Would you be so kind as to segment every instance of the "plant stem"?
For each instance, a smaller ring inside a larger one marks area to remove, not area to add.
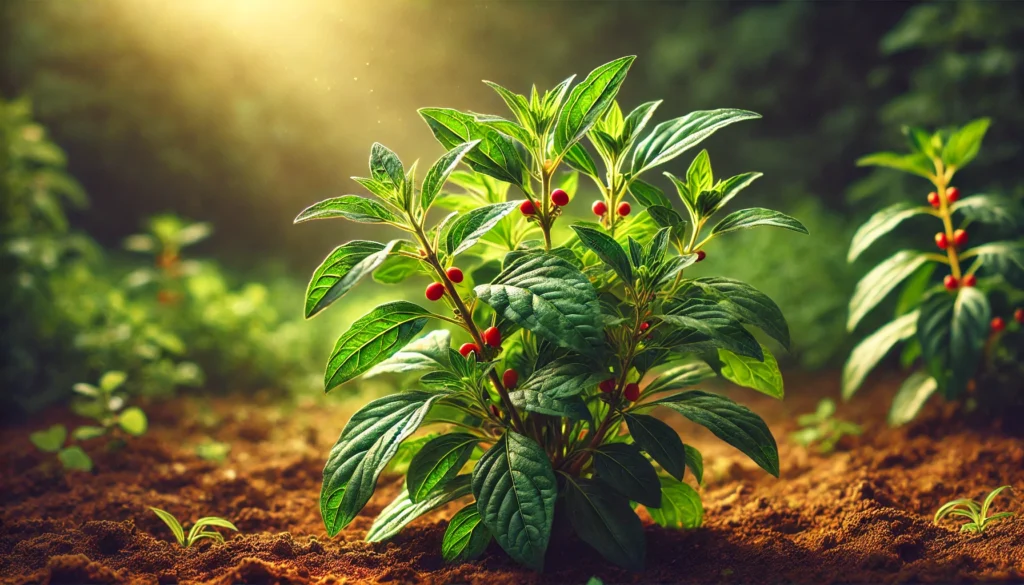
[[[948,244],[946,250],[949,263],[953,277],[959,280],[962,275],[957,248],[954,242],[954,233],[952,222],[950,205],[946,193],[950,177],[948,176],[941,160],[935,162],[937,170],[936,177],[934,183],[936,187],[940,203],[939,212],[939,216],[943,223]]]
[[[545,251],[550,251],[552,246],[551,236],[550,231],[553,223],[549,216],[550,201],[549,191],[550,193],[551,173],[546,169],[542,167],[541,172],[542,185],[540,195],[542,203],[542,211],[540,225],[542,230],[545,247]]]

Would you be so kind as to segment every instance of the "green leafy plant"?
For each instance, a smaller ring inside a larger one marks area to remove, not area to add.
[[[209,527],[217,527],[226,528],[238,532],[237,527],[229,521],[219,517],[203,517],[198,519],[186,535],[183,525],[170,513],[154,507],[149,508],[169,527],[179,545],[186,548],[205,538],[221,543],[225,542],[223,535],[214,530],[210,530]]]
[[[65,446],[68,435],[67,428],[61,424],[56,424],[45,430],[37,431],[30,434],[30,441],[41,451],[47,453],[55,453],[62,466],[68,471],[83,471],[88,472],[93,469],[93,463],[91,457],[79,446],[75,445]]]
[[[939,508],[934,516],[933,523],[937,525],[945,516],[957,516],[970,520],[961,526],[961,532],[970,532],[976,534],[982,534],[991,523],[1014,516],[1012,512],[1002,512],[989,515],[992,502],[998,494],[1011,486],[1005,485],[995,489],[988,494],[982,503],[972,499],[959,499],[948,502]]]
[[[1021,324],[1024,319],[1024,240],[1019,239],[1024,214],[1018,201],[988,193],[961,198],[960,189],[951,185],[954,174],[976,158],[990,121],[982,118],[960,128],[929,133],[919,128],[904,129],[912,152],[905,154],[882,152],[862,158],[857,164],[892,168],[927,179],[933,187],[924,206],[907,200],[878,211],[855,233],[847,259],[852,262],[880,238],[911,217],[928,216],[939,222],[941,230],[933,238],[939,252],[901,249],[873,269],[858,284],[850,303],[848,330],[853,331],[863,318],[896,288],[902,286],[895,319],[864,339],[851,353],[843,372],[843,397],[853,396],[868,374],[898,342],[907,341],[901,360],[907,365],[920,362],[921,366],[906,380],[895,397],[889,415],[890,424],[900,425],[913,419],[930,396],[937,391],[947,399],[957,399],[974,387],[982,394],[1000,395],[999,384],[976,384],[998,360],[1020,372]],[[1009,234],[1008,240],[997,238],[1003,230]]]
[[[154,283],[158,286],[157,297],[160,303],[166,305],[178,304],[183,296],[181,280],[184,276],[196,273],[199,265],[194,261],[182,260],[181,255],[182,249],[206,239],[212,231],[211,225],[204,222],[188,222],[172,214],[163,214],[147,219],[147,233],[135,234],[125,238],[124,245],[126,250],[147,254],[153,256],[153,267],[137,269],[130,274],[127,281],[132,288]]]
[[[823,454],[832,453],[840,440],[845,436],[856,436],[862,434],[863,430],[859,425],[845,421],[835,419],[836,405],[832,399],[822,399],[819,403],[815,412],[801,415],[797,419],[798,426],[804,427],[790,434],[790,438],[795,442],[805,447],[817,446],[817,450]]]
[[[374,400],[357,412],[345,426],[324,467],[320,506],[328,534],[337,535],[370,500],[378,478],[397,454],[408,458],[405,490],[377,516],[366,537],[370,541],[387,540],[420,515],[456,499],[473,498],[451,521],[441,544],[444,558],[454,561],[479,556],[493,538],[517,562],[541,570],[557,519],[611,562],[630,569],[641,569],[645,555],[644,530],[630,503],[643,504],[658,524],[678,529],[700,526],[703,510],[698,492],[682,481],[687,467],[699,482],[704,469],[700,453],[649,411],[662,406],[704,426],[777,477],[779,464],[776,443],[765,423],[749,409],[722,396],[687,388],[718,373],[739,384],[782,399],[782,378],[773,355],[746,328],[752,324],[786,347],[790,330],[776,304],[748,284],[721,277],[686,278],[683,271],[706,257],[705,247],[720,235],[761,224],[806,232],[796,219],[765,209],[736,210],[706,231],[710,218],[756,178],[756,173],[715,181],[706,150],[697,155],[684,178],[672,177],[689,220],[679,215],[663,192],[638,177],[675,158],[724,126],[759,116],[742,110],[699,111],[664,122],[643,134],[659,101],[646,103],[624,116],[614,99],[634,57],[624,57],[597,68],[575,86],[571,77],[549,91],[520,95],[488,81],[512,112],[512,119],[429,107],[419,112],[447,152],[416,182],[417,164],[406,169],[396,154],[378,143],[370,152],[370,177],[354,179],[375,196],[345,195],[317,203],[300,213],[295,222],[336,218],[392,226],[407,235],[389,242],[353,241],[337,247],[314,272],[305,297],[305,315],[312,318],[370,274],[392,283],[419,273],[432,277],[424,296],[442,310],[403,300],[385,303],[355,321],[336,343],[324,375],[327,391],[363,375],[408,374],[419,376],[416,388]],[[602,192],[591,208],[602,221],[575,223],[561,233],[555,228],[578,188],[577,171],[589,176]],[[422,425],[446,425],[448,430],[425,441],[410,438]],[[453,211],[431,227],[427,216],[436,205]],[[418,335],[431,320],[453,328]],[[583,140],[589,141],[606,168],[600,173]],[[643,208],[633,214],[627,193]],[[576,171],[557,177],[564,163]],[[509,200],[510,185],[524,198]],[[468,340],[452,349],[455,335]]]

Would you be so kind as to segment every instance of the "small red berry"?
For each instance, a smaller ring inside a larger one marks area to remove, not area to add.
[[[527,216],[534,215],[536,211],[533,203],[529,200],[524,200],[521,204],[519,208],[522,214]]]
[[[493,416],[498,419],[501,419],[501,415],[499,410],[496,405],[492,404],[490,406],[490,411],[492,415]]]
[[[481,353],[480,349],[478,345],[474,343],[465,343],[459,348],[459,352],[464,358],[468,358],[469,353],[475,352],[478,357]]]
[[[1014,312],[1014,319],[1019,323],[1024,324],[1024,308],[1017,308]]]
[[[959,284],[958,279],[952,275],[947,275],[944,279],[943,283],[946,289],[951,291],[957,289]]]
[[[462,282],[464,279],[464,275],[460,268],[455,267],[447,269],[446,274],[447,276],[452,282],[457,284]]]
[[[630,383],[625,386],[624,392],[624,396],[627,400],[631,402],[635,402],[639,397],[640,393],[640,389],[639,384],[635,383]]]
[[[972,274],[967,274],[969,275],[964,276],[961,284],[965,287],[974,287],[977,281],[976,276]]]
[[[557,206],[566,206],[569,202],[569,196],[567,192],[561,189],[555,189],[551,194],[550,198],[552,203]]]
[[[607,213],[607,204],[603,201],[599,200],[594,202],[592,206],[592,210],[595,215],[602,216]]]
[[[651,323],[647,322],[642,322],[640,326],[640,331],[647,331],[648,328],[649,330],[650,324]]]
[[[958,200],[960,192],[958,188],[954,187],[949,187],[946,192],[946,197],[948,202],[952,203]]]
[[[968,235],[966,231],[962,229],[958,229],[954,231],[953,238],[953,243],[959,247],[964,245],[968,240]]]
[[[991,327],[992,331],[997,333],[1003,331],[1006,325],[1005,320],[1001,317],[996,317],[991,320]]]
[[[614,378],[610,378],[603,381],[599,384],[599,388],[602,392],[607,393],[614,391],[616,382]]]
[[[617,211],[620,216],[624,217],[628,216],[631,210],[631,205],[627,202],[623,202],[618,205]]]
[[[940,204],[940,199],[937,193],[933,191],[928,194],[927,199],[928,203],[935,208],[939,208],[941,203]]]
[[[483,339],[486,344],[493,347],[498,347],[501,343],[501,334],[497,327],[492,326],[486,329],[483,333]]]
[[[702,250],[700,250],[696,252],[697,256],[697,258],[696,262],[700,262],[704,260],[706,257],[706,252]]]
[[[425,294],[427,299],[431,301],[437,301],[443,297],[445,293],[445,288],[443,284],[439,282],[434,282],[429,285],[426,288]]]
[[[519,376],[517,371],[513,369],[507,369],[502,376],[502,382],[506,389],[510,389],[517,386]]]
[[[948,248],[948,240],[947,236],[945,232],[940,232],[935,234],[934,240],[938,248],[944,250]]]

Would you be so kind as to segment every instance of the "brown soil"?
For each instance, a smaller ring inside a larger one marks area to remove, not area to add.
[[[819,397],[838,395],[836,376],[791,377],[785,403],[742,390],[729,391],[765,417],[779,441],[783,478],[775,479],[757,469],[739,453],[672,413],[667,419],[705,454],[705,526],[688,532],[665,531],[646,520],[648,548],[647,571],[634,575],[607,564],[580,542],[570,541],[551,551],[544,575],[515,566],[494,543],[479,561],[447,567],[440,558],[439,542],[455,505],[417,521],[389,543],[371,544],[360,541],[375,515],[400,489],[399,477],[383,478],[375,498],[339,538],[328,539],[320,522],[317,502],[323,459],[352,406],[311,403],[286,411],[271,404],[251,405],[251,398],[209,404],[187,399],[149,408],[152,431],[117,451],[107,450],[103,438],[85,445],[96,462],[97,472],[64,474],[50,457],[37,453],[26,438],[29,432],[56,422],[74,422],[60,410],[1,432],[0,583],[308,583],[418,582],[431,583],[584,583],[595,574],[607,583],[699,582],[714,583],[1024,581],[1024,522],[1020,516],[993,525],[981,536],[960,534],[953,520],[934,527],[930,516],[940,504],[955,497],[980,497],[1002,483],[1024,488],[1024,444],[1019,429],[962,417],[949,405],[932,405],[917,423],[894,431],[881,422],[898,379],[877,380],[873,389],[840,408],[839,417],[866,425],[864,436],[844,439],[837,452],[825,457],[789,442],[795,414],[812,411]],[[147,506],[165,508],[189,524],[201,515],[221,515],[235,522],[241,531],[221,545],[205,541],[189,549],[181,549]],[[224,464],[202,461],[193,446],[209,436],[233,445]],[[1014,494],[997,499],[996,509],[1024,512],[1020,499]]]

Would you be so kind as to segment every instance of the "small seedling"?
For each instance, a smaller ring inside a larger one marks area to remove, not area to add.
[[[195,452],[200,458],[205,460],[220,463],[225,461],[231,449],[231,445],[227,443],[211,440],[195,445]]]
[[[1005,485],[997,488],[988,494],[983,503],[979,504],[976,500],[963,498],[951,501],[938,508],[933,520],[934,524],[938,525],[941,519],[948,515],[964,517],[971,521],[962,525],[960,531],[978,534],[982,534],[989,525],[996,521],[1008,518],[1015,514],[1008,512],[1001,512],[988,516],[989,511],[994,498],[1001,492],[1011,486]]]
[[[153,507],[149,508],[170,528],[180,546],[187,548],[203,538],[208,538],[220,543],[225,543],[224,536],[213,530],[208,530],[207,527],[217,527],[226,528],[238,532],[238,528],[229,521],[218,517],[205,517],[198,519],[186,536],[182,524],[172,515],[166,511]]]
[[[30,440],[40,451],[47,453],[55,453],[65,470],[92,471],[93,463],[91,459],[79,446],[75,445],[65,447],[65,442],[68,434],[65,425],[57,424],[45,430],[31,433]]]
[[[188,222],[174,215],[166,214],[150,218],[147,223],[147,233],[132,235],[125,239],[124,246],[126,250],[152,255],[154,264],[153,268],[144,268],[134,271],[128,276],[127,283],[129,287],[139,287],[153,283],[159,284],[157,295],[159,303],[167,305],[177,304],[181,297],[179,281],[182,276],[193,274],[199,269],[195,261],[181,260],[181,249],[201,241],[209,236],[212,231],[211,225],[204,222]]]
[[[819,402],[816,412],[798,416],[797,422],[803,428],[789,435],[793,441],[805,447],[810,447],[816,444],[819,452],[823,454],[831,454],[842,437],[849,435],[856,436],[862,434],[863,430],[859,425],[834,418],[836,403],[830,399],[824,399]]]

